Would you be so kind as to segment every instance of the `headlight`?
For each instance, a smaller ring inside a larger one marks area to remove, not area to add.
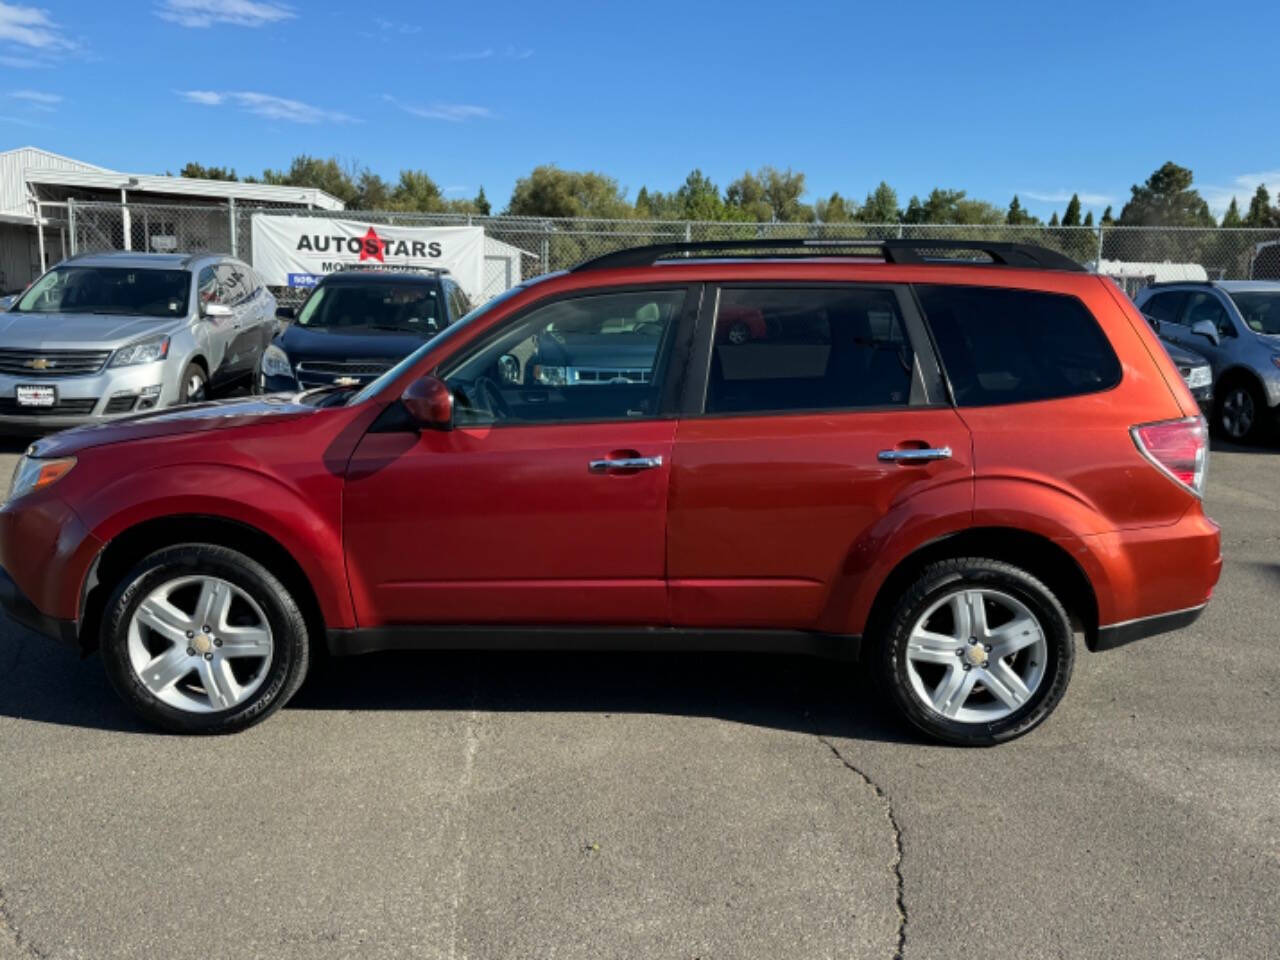
[[[76,464],[76,458],[44,459],[32,458],[24,455],[19,461],[13,475],[7,499],[11,501],[28,493],[52,485],[66,475]]]
[[[1210,366],[1204,365],[1191,368],[1186,379],[1187,386],[1192,389],[1196,389],[1208,386],[1212,384],[1212,372]]]
[[[168,336],[162,336],[139,341],[125,346],[117,350],[110,365],[114,367],[147,363],[163,360],[167,357],[170,340]]]
[[[287,355],[284,350],[274,344],[268,346],[262,355],[261,370],[263,375],[271,377],[293,377],[293,372]]]

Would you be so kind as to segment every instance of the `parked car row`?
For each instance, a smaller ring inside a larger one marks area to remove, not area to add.
[[[1221,569],[1219,531],[1201,509],[1209,443],[1196,402],[1135,306],[1111,282],[1042,247],[944,240],[886,240],[872,259],[789,241],[689,244],[621,251],[520,285],[457,321],[444,279],[434,301],[423,283],[336,277],[321,285],[271,350],[260,335],[262,377],[302,378],[344,328],[361,338],[347,355],[386,363],[374,347],[411,330],[421,345],[376,377],[351,368],[310,390],[153,412],[39,440],[20,462],[0,518],[0,603],[16,618],[85,652],[100,650],[114,688],[145,719],[175,731],[240,730],[273,713],[298,690],[317,646],[339,655],[393,649],[543,647],[780,650],[863,660],[904,717],[931,736],[955,744],[995,744],[1028,732],[1052,712],[1069,684],[1079,634],[1088,650],[1104,650],[1192,623],[1207,605]],[[101,355],[190,361],[200,318],[233,318],[182,295],[206,265],[179,260],[155,278],[116,257],[103,259],[113,289],[81,292],[80,260],[20,302],[19,320],[83,304],[115,337]],[[987,263],[930,260],[930,251],[951,247],[982,253]]]

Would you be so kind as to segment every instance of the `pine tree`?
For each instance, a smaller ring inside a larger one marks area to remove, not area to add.
[[[1083,227],[1090,228],[1094,227],[1094,219],[1092,211],[1088,211],[1083,222]]]
[[[1238,228],[1244,225],[1240,214],[1236,198],[1233,196],[1227,210],[1222,219],[1221,226],[1225,228]]]
[[[1060,226],[1060,222],[1059,217],[1056,211],[1054,211],[1049,222],[1049,227],[1056,227]]]
[[[1061,225],[1067,227],[1075,227],[1081,225],[1081,206],[1078,194],[1073,193],[1062,218]]]
[[[483,186],[481,185],[474,200],[474,205],[478,214],[486,216],[490,215],[491,211],[491,207],[490,203],[487,199]]]
[[[1112,212],[1112,208],[1109,204],[1105,209],[1101,218],[1100,224],[1104,227],[1114,225],[1115,221]]]
[[[1251,200],[1249,209],[1243,221],[1245,226],[1259,228],[1275,227],[1280,221],[1280,217],[1271,206],[1269,193],[1265,185],[1259,184]]]

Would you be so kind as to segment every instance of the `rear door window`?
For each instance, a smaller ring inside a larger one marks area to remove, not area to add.
[[[911,398],[914,356],[893,289],[844,286],[806,289],[753,287],[722,289],[719,300],[705,406],[706,414],[787,412],[806,410],[841,410],[908,405]]]
[[[915,287],[926,319],[932,330],[958,406],[1005,405],[1081,395],[1110,389],[1120,382],[1122,368],[1108,340],[1084,304],[1072,296],[1032,291],[972,287],[923,285]]]

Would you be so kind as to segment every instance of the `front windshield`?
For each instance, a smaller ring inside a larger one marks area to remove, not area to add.
[[[396,380],[417,363],[429,349],[433,349],[443,342],[469,329],[470,325],[516,295],[525,291],[532,285],[558,275],[554,273],[540,276],[510,289],[472,310],[456,323],[425,343],[379,377],[367,384],[350,398],[348,405],[359,404],[375,396],[390,383]]]
[[[1239,310],[1247,326],[1254,332],[1269,335],[1280,335],[1280,291],[1268,291],[1266,292],[1233,292],[1229,294]]]
[[[11,310],[16,313],[68,313],[173,317],[186,315],[192,274],[188,271],[135,268],[113,268],[82,266],[56,267],[39,279]]]
[[[437,288],[433,285],[377,283],[358,285],[344,283],[320,286],[307,301],[297,319],[298,325],[311,329],[337,330],[366,329],[402,331],[426,336],[435,332],[443,323]]]

